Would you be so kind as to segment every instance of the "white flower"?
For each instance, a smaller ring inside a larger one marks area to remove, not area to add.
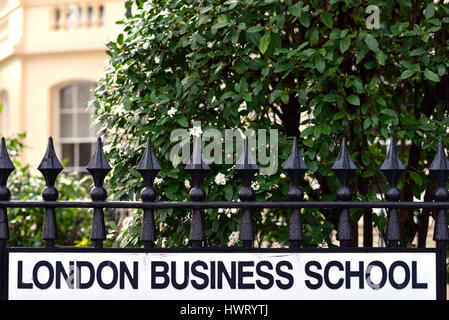
[[[252,188],[256,191],[260,189],[260,185],[259,182],[255,181],[253,181],[251,185]]]
[[[229,240],[227,244],[228,246],[232,246],[238,243],[239,241],[239,231],[234,231],[234,233],[233,231],[229,237]]]
[[[230,208],[223,209],[225,208],[220,208],[219,210],[218,208],[218,213],[223,213],[229,218],[231,218],[231,214],[239,212],[238,211],[238,209],[234,208],[230,209]]]
[[[286,178],[286,175],[283,173],[281,173],[280,176],[282,178]]]
[[[222,173],[218,173],[215,178],[215,183],[218,185],[225,185],[227,181],[227,180],[224,174]]]
[[[200,127],[194,127],[189,129],[189,133],[190,135],[198,137],[203,133]]]
[[[155,177],[154,181],[154,185],[158,185],[162,183],[163,181],[163,179],[158,177]]]
[[[169,110],[168,110],[167,114],[172,118],[173,116],[177,111],[177,109],[173,107]]]

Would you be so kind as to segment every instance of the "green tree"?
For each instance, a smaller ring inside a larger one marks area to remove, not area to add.
[[[191,120],[201,121],[203,128],[279,128],[279,162],[283,164],[288,154],[292,136],[299,136],[301,152],[309,169],[307,176],[319,183],[319,188],[312,188],[309,183],[304,183],[304,191],[310,200],[334,200],[338,181],[330,169],[338,151],[338,146],[343,136],[348,138],[350,152],[358,169],[352,180],[353,197],[360,200],[376,200],[385,190],[385,179],[378,169],[385,156],[384,141],[393,136],[399,144],[400,157],[408,171],[400,178],[401,200],[417,198],[431,199],[433,181],[424,173],[435,153],[438,137],[444,136],[449,121],[447,117],[449,106],[448,85],[449,5],[432,1],[368,1],[216,0],[180,0],[126,1],[126,17],[118,23],[124,27],[116,40],[108,44],[109,63],[96,91],[95,112],[107,135],[106,151],[114,167],[110,181],[114,197],[118,199],[137,199],[142,180],[134,169],[143,153],[146,137],[150,137],[163,170],[159,175],[164,181],[156,187],[160,200],[187,200],[187,189],[183,181],[189,178],[180,166],[173,168],[168,158],[171,146],[170,131],[176,127],[189,128]],[[235,200],[241,183],[229,166],[213,166],[205,185],[208,200]],[[307,244],[316,245],[329,240],[329,232],[336,224],[337,210],[303,210]],[[183,211],[161,210],[158,216],[161,226],[161,236],[178,245],[184,244],[188,233],[189,214]],[[238,230],[238,214],[228,216],[209,210],[206,214],[207,239],[211,245],[224,245],[231,231]],[[261,240],[285,240],[288,212],[271,210],[262,215],[254,211]],[[255,177],[261,187],[256,192],[258,200],[285,200],[289,182],[277,175]],[[400,211],[404,245],[410,244],[416,232],[415,211]],[[351,210],[354,223],[364,215],[365,223],[373,223],[383,231],[386,219],[366,210]],[[136,245],[140,214],[135,214],[122,236],[123,244]],[[376,5],[381,15],[378,28],[367,29],[368,5]],[[425,209],[420,215],[421,237],[425,236],[429,213]],[[221,171],[229,181],[222,187],[214,183],[214,178]]]

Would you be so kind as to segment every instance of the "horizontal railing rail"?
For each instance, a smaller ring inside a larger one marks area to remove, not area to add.
[[[0,201],[0,208],[106,208],[139,209],[210,209],[229,208],[280,209],[305,208],[325,209],[332,208],[357,208],[386,209],[392,208],[399,209],[449,209],[449,202],[409,202],[411,201],[397,202],[388,201],[382,202],[342,201],[306,201],[302,202],[298,201],[258,201],[250,202],[222,201],[200,202],[191,201],[179,202],[172,201],[150,202],[124,201]]]

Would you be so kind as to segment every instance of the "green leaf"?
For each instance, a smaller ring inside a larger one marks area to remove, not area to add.
[[[422,48],[418,48],[413,50],[410,52],[410,55],[411,57],[416,56],[422,55],[426,53],[426,50]]]
[[[441,77],[443,76],[446,71],[446,67],[442,64],[439,64],[438,67],[438,76]]]
[[[317,44],[318,44],[319,38],[319,33],[317,28],[313,28],[310,34],[310,45],[313,46]]]
[[[404,71],[403,71],[400,77],[401,81],[402,80],[406,79],[410,77],[414,74],[415,74],[415,71],[413,70],[406,70]]]
[[[359,100],[358,96],[354,95],[351,95],[347,97],[347,100],[350,104],[359,106],[360,104],[360,98]]]
[[[260,26],[253,26],[249,28],[248,28],[247,32],[250,33],[258,32],[264,30],[264,27]]]
[[[270,104],[274,102],[281,96],[282,92],[282,91],[277,89],[275,90],[270,94],[269,98],[269,102]]]
[[[251,93],[247,92],[246,92],[242,94],[242,98],[243,97],[245,101],[250,102],[252,102],[252,97]]]
[[[232,185],[229,183],[227,183],[223,188],[224,196],[225,194],[225,199],[228,201],[232,201],[233,196],[233,192]]]
[[[280,96],[281,100],[284,104],[288,104],[289,100],[289,96],[287,92],[283,91]]]
[[[342,53],[346,52],[349,48],[351,44],[351,38],[349,36],[345,36],[340,42],[340,49],[341,53]]]
[[[321,131],[322,133],[321,127],[317,126],[315,126],[313,132],[315,139],[318,139],[321,135]]]
[[[414,182],[418,184],[418,185],[422,185],[422,179],[420,175],[414,171],[410,171],[410,176]]]
[[[130,110],[131,108],[132,102],[128,97],[124,97],[123,101],[123,105],[125,109],[126,110]]]
[[[123,44],[123,40],[124,38],[123,34],[119,34],[117,38],[117,42],[120,46],[121,45]]]
[[[303,4],[302,2],[298,2],[300,3],[296,3],[296,4],[289,7],[289,12],[294,16],[299,18],[300,17],[301,17],[302,8]]]
[[[325,69],[325,63],[324,59],[317,55],[315,61],[315,66],[318,71],[318,72],[323,73]]]
[[[424,72],[424,76],[428,79],[434,82],[439,82],[440,80],[437,74],[432,71],[428,69],[427,68]]]
[[[361,49],[357,54],[356,60],[356,64],[359,64],[363,59],[365,57],[369,50],[365,48]]]
[[[424,14],[426,19],[430,19],[435,13],[435,7],[433,2],[430,2],[425,9]]]
[[[307,14],[303,14],[299,17],[299,21],[304,27],[308,28],[310,25],[310,19]]]
[[[378,63],[383,66],[386,64],[387,56],[382,50],[379,50],[377,54],[376,53],[376,58]]]
[[[303,130],[300,134],[300,137],[306,137],[312,134],[314,130],[314,127],[307,127],[307,128]]]
[[[371,118],[367,117],[364,121],[363,125],[363,129],[366,130],[371,126]]]
[[[180,124],[183,127],[187,128],[189,125],[187,118],[183,115],[176,117],[175,119],[179,125]]]
[[[268,32],[264,34],[260,39],[259,45],[259,49],[263,55],[266,52],[270,43],[270,32]]]
[[[377,39],[372,36],[373,35],[367,34],[364,40],[369,49],[376,53],[379,51],[378,43]]]
[[[325,11],[320,14],[320,19],[323,24],[330,29],[332,29],[333,25],[333,18],[332,14],[327,11]]]

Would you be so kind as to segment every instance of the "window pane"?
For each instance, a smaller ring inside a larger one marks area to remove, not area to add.
[[[69,108],[73,108],[73,100],[74,90],[74,86],[69,86],[62,89],[61,88],[60,95],[60,102],[61,108],[65,109]]]
[[[93,94],[91,91],[94,85],[91,83],[85,82],[87,83],[80,83],[78,86],[78,99],[77,104],[78,104],[77,108],[84,110],[88,107],[88,102],[93,98]]]
[[[79,165],[82,167],[87,166],[91,158],[92,154],[91,149],[92,151],[92,143],[82,143],[80,144],[79,145],[79,157],[80,157],[79,161]]]
[[[74,144],[62,144],[62,158],[63,160],[68,159],[68,161],[65,165],[69,167],[74,166]]]
[[[86,113],[79,113],[78,116],[78,137],[87,137],[91,136],[90,131],[91,131],[90,126],[91,121],[90,120],[90,114]]]
[[[60,125],[61,125],[60,131],[61,133],[61,137],[72,137],[74,136],[73,132],[73,128],[72,119],[73,115],[69,114],[64,114],[62,115],[61,116],[61,121]]]

